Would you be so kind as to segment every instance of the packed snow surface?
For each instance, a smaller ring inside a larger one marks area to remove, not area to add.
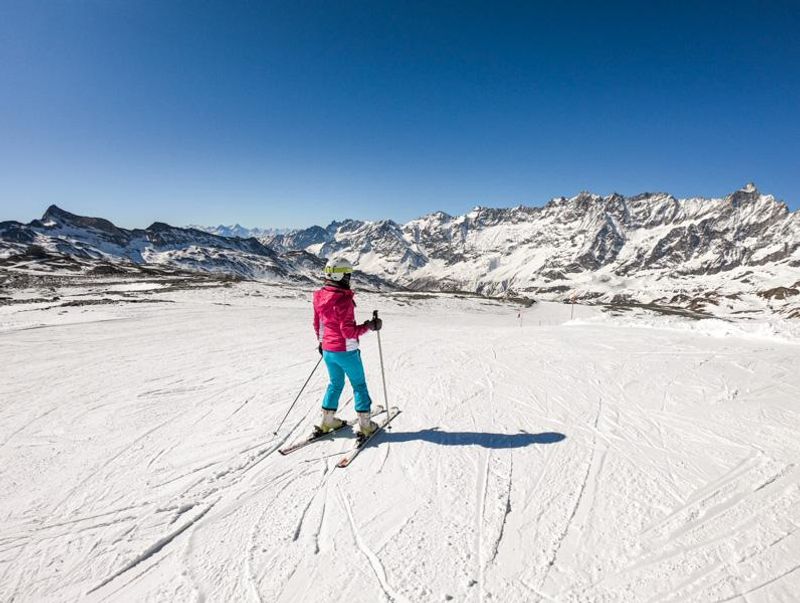
[[[376,437],[349,469],[335,469],[336,460],[353,442],[350,432],[283,458],[276,450],[311,431],[326,380],[320,369],[277,436],[272,433],[318,359],[310,318],[310,290],[253,284],[160,293],[133,286],[116,289],[155,297],[150,303],[63,307],[20,304],[0,307],[0,466],[0,600],[316,601],[791,601],[800,590],[800,345],[790,332],[776,328],[750,329],[635,316],[609,318],[593,308],[546,303],[526,309],[483,299],[444,296],[358,294],[358,314],[365,320],[373,308],[381,309],[389,402],[404,409],[391,431]],[[374,402],[383,402],[376,336],[370,333],[361,343]],[[353,418],[348,387],[342,399],[342,417]]]
[[[165,286],[161,283],[143,282],[134,282],[130,283],[115,284],[108,286],[106,290],[109,291],[119,292],[138,291],[144,291],[163,288]]]

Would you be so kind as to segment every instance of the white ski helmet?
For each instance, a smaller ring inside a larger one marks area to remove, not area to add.
[[[341,257],[331,257],[327,262],[324,270],[325,274],[325,278],[334,281],[340,281],[353,272],[353,264],[348,260]]]

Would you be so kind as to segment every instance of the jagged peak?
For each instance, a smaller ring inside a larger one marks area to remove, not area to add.
[[[398,223],[391,219],[383,219],[372,222],[372,227],[379,229],[384,229],[388,228],[390,229],[395,228],[399,228]]]
[[[51,204],[42,216],[42,222],[67,220],[71,220],[80,217],[76,215],[66,211],[54,204]]]
[[[54,223],[61,225],[68,225],[80,228],[90,228],[95,230],[102,231],[114,236],[121,236],[124,232],[108,220],[103,218],[89,217],[77,215],[69,212],[53,204],[48,207],[43,216],[41,222],[45,224]]]
[[[358,227],[364,224],[364,221],[354,219],[350,218],[345,218],[341,220],[332,220],[325,230],[330,230],[335,231],[343,227],[352,228]]]
[[[289,235],[294,234],[299,232],[316,231],[323,231],[327,230],[326,227],[321,226],[316,224],[306,228],[292,229],[282,234]],[[337,223],[332,223],[329,227],[331,226]]]
[[[151,232],[165,232],[163,231],[173,230],[174,227],[168,224],[161,222],[154,222],[148,227],[144,230]]]
[[[569,199],[569,201],[576,202],[593,202],[603,198],[599,195],[590,191],[584,191],[580,191],[577,195]]]
[[[414,219],[407,223],[408,224],[426,222],[442,222],[452,220],[453,216],[441,210],[439,210],[423,215]]]
[[[627,198],[630,201],[644,201],[656,199],[675,199],[672,195],[666,192],[660,191],[648,191],[639,193]]]
[[[737,206],[743,203],[752,202],[757,200],[762,196],[753,182],[749,182],[742,188],[732,193],[725,199],[733,205]]]

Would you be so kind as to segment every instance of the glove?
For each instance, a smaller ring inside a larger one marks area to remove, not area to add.
[[[318,347],[318,351],[320,355],[324,355],[323,354],[322,344],[320,343]]]
[[[368,327],[371,331],[377,331],[381,330],[382,326],[382,320],[379,318],[375,318],[364,322],[363,325]]]

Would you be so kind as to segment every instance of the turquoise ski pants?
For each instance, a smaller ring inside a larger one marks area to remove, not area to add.
[[[345,384],[345,374],[350,381],[354,394],[356,412],[369,412],[371,407],[371,400],[367,388],[364,370],[359,350],[345,352],[334,352],[324,351],[323,356],[329,375],[330,381],[322,402],[322,409],[334,410],[338,408],[339,399]]]

